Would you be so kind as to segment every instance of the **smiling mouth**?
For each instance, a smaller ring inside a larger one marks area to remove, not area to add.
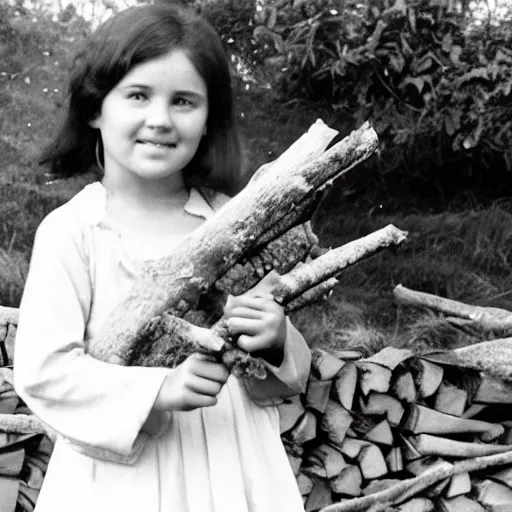
[[[176,143],[162,143],[158,142],[148,141],[139,140],[138,143],[141,144],[159,148],[174,148],[176,147]]]

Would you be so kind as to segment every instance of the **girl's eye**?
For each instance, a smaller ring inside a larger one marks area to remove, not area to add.
[[[128,95],[129,100],[130,99],[132,99],[136,101],[142,101],[147,98],[145,94],[141,92],[133,92]]]
[[[191,101],[185,98],[176,98],[174,102],[176,105],[181,106],[191,106],[193,105]]]

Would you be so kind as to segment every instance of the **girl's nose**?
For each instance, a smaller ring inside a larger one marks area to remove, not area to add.
[[[163,104],[160,102],[154,102],[147,111],[147,115],[146,122],[147,126],[153,128],[163,130],[168,130],[172,129],[173,125],[169,109],[167,104]]]

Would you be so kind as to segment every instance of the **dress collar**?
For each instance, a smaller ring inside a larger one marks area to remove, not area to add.
[[[80,212],[82,217],[95,224],[104,223],[108,199],[106,189],[100,181],[87,185],[73,199],[73,203]],[[214,203],[212,207],[199,190],[193,187],[189,192],[189,197],[184,207],[184,211],[192,215],[206,219],[208,219],[215,214]]]
[[[189,193],[189,198],[187,202],[184,207],[184,211],[190,214],[207,219],[213,216],[215,212],[198,189],[192,188]]]

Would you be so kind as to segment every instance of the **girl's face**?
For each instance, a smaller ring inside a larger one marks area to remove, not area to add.
[[[113,89],[104,98],[99,116],[90,125],[100,130],[103,142],[105,175],[112,181],[125,180],[154,180],[165,179],[179,172],[191,161],[205,132],[208,113],[207,85],[183,50],[175,49],[163,56],[145,62],[133,67]]]

